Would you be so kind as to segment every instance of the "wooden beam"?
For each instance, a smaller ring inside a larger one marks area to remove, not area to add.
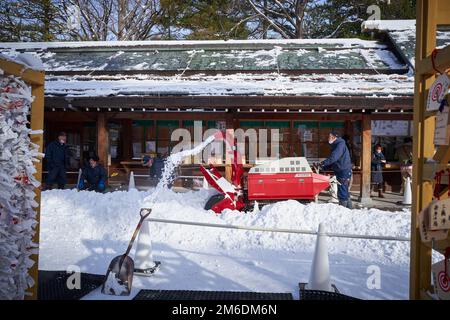
[[[437,13],[436,16],[436,21],[437,25],[443,25],[447,26],[450,25],[450,19],[449,21],[450,13],[450,1],[446,0],[439,0]]]
[[[122,152],[123,150],[122,158],[125,160],[131,160],[132,156],[133,156],[132,149],[132,119],[124,119],[121,121],[122,125],[122,132],[121,136],[122,140]]]
[[[364,115],[362,120],[361,131],[362,136],[361,151],[361,172],[360,195],[360,200],[362,203],[369,204],[371,201],[371,162],[372,148],[371,119],[371,115]]]
[[[108,162],[109,150],[108,152],[109,145],[109,141],[107,123],[107,118],[105,113],[98,113],[97,118],[97,151],[98,157],[99,157],[102,164],[106,167],[108,166]]]
[[[278,108],[281,112],[281,108],[308,110],[314,109],[318,111],[322,109],[338,109],[342,111],[352,109],[356,111],[375,109],[380,111],[385,110],[412,110],[413,102],[413,98],[409,96],[401,97],[397,97],[393,99],[380,97],[374,98],[362,96],[337,96],[333,97],[321,96],[203,96],[185,96],[181,95],[167,96],[162,95],[160,96],[122,96],[100,97],[71,97],[71,106],[82,109],[89,108],[110,108],[116,111],[120,108],[156,108],[174,110],[181,108],[202,108],[206,110],[211,110],[215,108],[221,108],[249,110],[271,109]],[[46,107],[55,108],[67,108],[69,103],[65,97],[46,97]]]
[[[42,85],[32,87],[32,95],[35,97],[31,107],[31,130],[43,130],[44,126],[44,86]],[[39,253],[34,254],[30,256],[34,262],[33,266],[29,269],[29,274],[35,282],[34,286],[26,291],[31,295],[25,298],[33,300],[37,299],[38,281],[38,273]],[[40,228],[40,213],[41,191],[40,187],[35,189],[35,200],[38,204],[38,208],[35,208],[36,212],[36,225],[34,228],[35,233],[33,237],[33,241],[38,247],[36,252],[39,252]],[[43,152],[43,134],[31,135],[31,141],[35,144],[39,146],[39,152]],[[34,175],[38,181],[42,181],[42,160],[35,164],[36,172]],[[35,82],[41,82],[38,78]]]
[[[448,46],[440,50],[439,50],[436,56],[435,63],[436,68],[442,72],[449,68],[450,68],[450,46]],[[434,69],[432,63],[431,54],[432,50],[428,52],[426,57],[420,61],[416,62],[416,71],[424,75],[434,75],[436,71]]]
[[[238,124],[238,119],[236,118],[235,117],[233,112],[229,112],[226,117],[225,122],[226,120],[226,134],[228,141],[234,141],[234,132]],[[225,178],[230,182],[232,182],[232,171],[231,160],[230,156],[233,156],[227,152],[232,151],[225,147],[226,156],[225,165]]]
[[[415,80],[414,115],[413,162],[413,180],[412,184],[413,198],[411,217],[411,230],[410,299],[421,299],[423,292],[429,290],[431,283],[430,277],[431,271],[431,249],[422,243],[419,232],[418,217],[420,211],[431,202],[433,193],[432,183],[423,179],[425,160],[433,157],[434,151],[433,137],[434,135],[434,117],[427,117],[426,110],[427,91],[434,80],[434,76],[430,77],[429,67],[424,67],[422,62],[429,56],[436,45],[436,20],[438,9],[438,0],[417,0],[416,45],[416,61],[419,62],[419,68],[416,69]]]
[[[45,82],[45,75],[44,71],[40,71],[34,70],[23,65],[18,63],[0,58],[0,69],[2,69],[6,75],[13,75],[19,77],[28,84],[35,86],[43,86]]]

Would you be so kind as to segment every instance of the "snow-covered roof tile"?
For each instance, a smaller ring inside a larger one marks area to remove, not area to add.
[[[370,41],[355,39],[321,39],[311,40],[300,40],[217,41],[156,41],[55,43],[0,43],[0,53],[14,57],[25,51],[42,59],[47,73],[84,72],[108,73],[126,71],[139,71],[148,72],[163,71],[182,72],[187,70],[191,72],[202,71],[218,72],[223,71],[231,72],[260,71],[267,72],[283,70],[293,71],[298,70],[378,70],[382,73],[388,70],[406,70],[407,66],[394,55],[386,45],[377,41]]]
[[[371,20],[363,22],[362,31],[375,31],[383,33],[387,33],[397,47],[408,61],[410,62],[411,66],[414,66],[415,55],[416,31],[415,25],[417,21],[413,20]],[[436,47],[441,48],[450,44],[450,30],[447,28],[438,28],[436,35]]]

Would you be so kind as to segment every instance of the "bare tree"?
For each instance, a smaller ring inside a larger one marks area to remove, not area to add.
[[[299,39],[304,37],[304,29],[303,22],[308,5],[312,0],[275,0],[271,1],[261,0],[247,0],[248,3],[259,20],[258,24],[262,33],[262,38],[267,37],[267,30],[270,29],[284,38],[295,38]]]
[[[159,1],[155,0],[99,0],[95,1],[87,0],[60,0],[57,5],[59,14],[60,23],[64,24],[70,19],[78,20],[78,23],[66,28],[67,31],[66,38],[74,40],[100,40],[104,41],[109,40],[145,40],[160,35],[161,31],[158,18],[162,11]]]

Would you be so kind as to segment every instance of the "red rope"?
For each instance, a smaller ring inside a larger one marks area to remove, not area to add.
[[[448,273],[447,265],[448,261],[450,258],[450,247],[446,247],[444,255],[444,271],[447,278],[448,279],[450,279],[450,275]]]
[[[436,47],[432,52],[431,56],[431,60],[433,68],[437,73],[442,74],[442,72],[437,69],[435,63],[435,59],[437,55],[438,51],[438,50]]]
[[[438,201],[440,198],[440,192],[441,176],[446,172],[443,170],[441,171],[436,173],[435,176],[435,185],[434,192],[434,196]]]
[[[448,189],[448,197],[450,197],[450,169],[447,169],[448,173],[448,183],[447,181]]]

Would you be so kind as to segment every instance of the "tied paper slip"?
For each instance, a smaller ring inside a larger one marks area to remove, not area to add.
[[[436,117],[436,125],[434,139],[434,144],[437,145],[449,145],[450,143],[450,124],[449,113],[450,107],[446,106],[443,110],[442,112],[437,112]]]

